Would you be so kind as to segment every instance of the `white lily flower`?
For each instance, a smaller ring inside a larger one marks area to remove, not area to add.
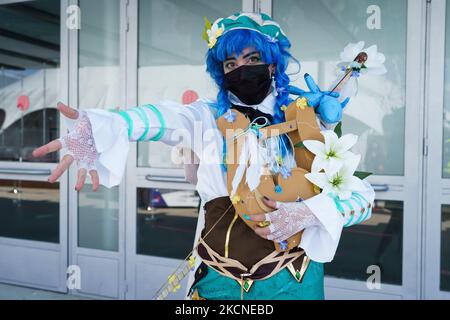
[[[365,42],[364,41],[360,41],[356,43],[350,43],[346,45],[346,46],[340,54],[341,61],[345,62],[349,62],[354,60],[357,55],[363,50]]]
[[[373,45],[369,47],[364,49],[365,41],[361,41],[357,43],[349,43],[340,54],[341,61],[338,65],[338,72],[341,73],[349,66],[354,66],[351,64],[355,64],[354,60],[358,53],[363,52],[367,53],[368,58],[361,69],[360,72],[364,74],[366,73],[368,74],[381,75],[387,72],[387,71],[384,65],[385,57],[382,53],[378,51],[377,45]]]
[[[320,131],[324,137],[325,143],[315,140],[307,140],[303,141],[304,146],[315,155],[312,165],[311,172],[318,172],[322,170],[331,175],[340,169],[348,158],[355,154],[349,151],[356,143],[358,138],[356,135],[351,134],[347,134],[339,138],[335,132],[331,130]]]
[[[352,154],[352,156],[348,158],[342,167],[336,172],[329,174],[326,172],[320,172],[308,173],[304,176],[311,182],[322,189],[322,193],[328,195],[337,196],[341,200],[345,200],[350,198],[353,191],[363,191],[365,187],[362,180],[353,175],[359,163],[361,156]]]

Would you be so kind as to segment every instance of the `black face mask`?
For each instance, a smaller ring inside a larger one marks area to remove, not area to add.
[[[267,64],[263,64],[261,65],[244,65],[224,75],[224,88],[230,91],[240,99],[244,103],[248,105],[256,105],[262,102],[268,94],[269,89],[271,85],[271,75]]]

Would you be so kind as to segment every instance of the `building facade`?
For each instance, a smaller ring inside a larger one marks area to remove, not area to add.
[[[365,223],[345,229],[334,262],[325,265],[326,298],[335,299],[450,299],[450,91],[450,7],[445,0],[243,0],[50,0],[16,1],[0,1],[0,282],[98,298],[125,299],[150,299],[192,249],[201,204],[193,186],[185,182],[183,167],[172,161],[176,149],[154,142],[133,143],[129,153],[125,178],[119,186],[93,193],[89,184],[78,194],[74,189],[76,170],[75,166],[55,184],[49,184],[46,179],[62,155],[52,154],[41,160],[31,157],[32,149],[58,137],[67,127],[54,108],[59,100],[79,109],[129,107],[167,99],[188,103],[199,97],[215,97],[216,88],[205,72],[206,44],[202,38],[205,15],[210,21],[242,10],[268,13],[280,24],[292,42],[292,54],[302,63],[300,72],[292,67],[292,81],[303,88],[302,74],[308,71],[325,89],[332,81],[339,54],[347,43],[365,41],[366,47],[375,44],[386,57],[387,74],[361,80],[358,95],[348,105],[343,121],[343,131],[360,135],[356,150],[363,155],[360,169],[374,173],[369,178],[377,193],[373,217]],[[186,291],[186,279],[182,288],[172,295],[171,299],[184,299]]]

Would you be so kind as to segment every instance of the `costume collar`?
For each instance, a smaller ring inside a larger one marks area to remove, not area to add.
[[[276,98],[272,90],[272,92],[259,104],[255,105],[248,105],[239,100],[237,96],[230,92],[228,92],[228,97],[231,104],[255,109],[267,114],[274,115],[274,111],[276,100]]]

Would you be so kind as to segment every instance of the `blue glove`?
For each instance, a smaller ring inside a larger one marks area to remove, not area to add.
[[[315,112],[319,114],[321,119],[326,123],[331,124],[336,123],[340,121],[342,117],[342,111],[348,103],[349,99],[348,97],[341,103],[338,101],[339,93],[335,92],[325,91],[321,91],[318,86],[310,75],[306,73],[304,76],[305,81],[310,91],[310,93],[295,87],[290,87],[290,93],[305,97],[308,101],[308,104],[314,108]]]

